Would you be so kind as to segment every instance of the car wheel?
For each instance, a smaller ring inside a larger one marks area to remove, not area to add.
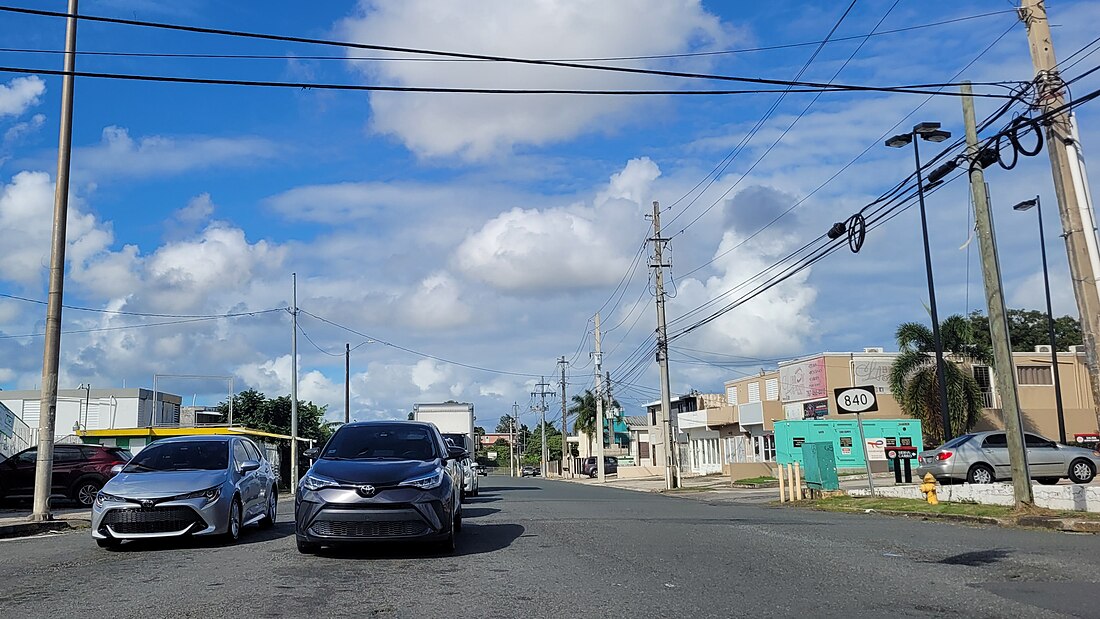
[[[1036,480],[1039,484],[1046,485],[1056,485],[1060,479],[1056,477],[1042,477],[1040,478],[1036,478]]]
[[[274,526],[277,518],[278,498],[277,488],[273,486],[270,490],[269,494],[267,510],[265,517],[259,522],[263,528],[269,528]]]
[[[121,541],[115,538],[109,537],[104,538],[95,538],[96,543],[98,547],[103,548],[116,548],[121,545]]]
[[[316,554],[320,549],[320,545],[315,543],[309,542],[300,537],[296,538],[297,551],[302,554]]]
[[[1091,482],[1095,476],[1096,471],[1094,465],[1089,461],[1082,459],[1078,459],[1071,462],[1069,473],[1070,480],[1077,484],[1087,484]]]
[[[974,464],[967,473],[967,481],[972,484],[988,484],[994,482],[995,478],[993,469],[984,464]]]
[[[226,542],[235,542],[239,540],[241,531],[242,515],[242,508],[239,498],[234,498],[230,506],[227,528],[225,535]]]
[[[102,486],[99,481],[91,478],[82,478],[73,486],[70,497],[84,507],[90,507],[94,502],[96,497]]]

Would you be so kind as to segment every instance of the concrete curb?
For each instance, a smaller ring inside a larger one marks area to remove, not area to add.
[[[62,519],[38,522],[31,521],[5,524],[0,524],[0,539],[27,537],[52,532],[63,532],[90,527],[90,521],[78,519]]]
[[[865,514],[877,514],[927,520],[939,520],[951,522],[1009,527],[1021,527],[1038,528],[1061,532],[1090,533],[1095,534],[1100,533],[1100,521],[1083,520],[1048,516],[1022,516],[1003,518],[957,514],[946,514],[892,510],[868,509],[826,509],[811,506],[814,511],[822,511]]]

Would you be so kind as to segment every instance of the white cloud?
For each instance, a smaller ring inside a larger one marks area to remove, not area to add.
[[[215,209],[209,193],[202,193],[194,198],[183,208],[176,211],[175,216],[177,220],[186,225],[196,225],[205,222],[213,213]]]
[[[614,284],[628,268],[633,257],[627,234],[637,228],[645,199],[661,171],[650,159],[644,158],[630,161],[621,172],[612,176],[607,188],[599,192],[591,207],[578,205],[541,210],[514,208],[494,218],[464,240],[455,252],[455,262],[465,274],[505,290],[543,290],[583,288]]]
[[[223,137],[191,136],[181,137],[147,136],[135,140],[124,127],[109,126],[103,129],[101,141],[98,145],[76,148],[74,154],[74,168],[95,178],[110,177],[138,177],[160,174],[174,174],[192,170],[213,168],[230,165],[248,165],[277,156],[278,147],[268,140],[255,137]]]
[[[16,77],[5,85],[0,83],[0,117],[7,116],[20,116],[29,108],[38,104],[41,96],[46,92],[45,82],[37,76]]]
[[[392,2],[361,0],[356,14],[336,24],[339,36],[353,41],[526,58],[595,57],[676,53],[727,44],[732,37],[717,17],[708,13],[698,0],[640,0],[627,4],[597,0],[545,0],[538,2],[487,0],[458,3],[440,3],[427,0]],[[373,130],[397,136],[406,146],[421,155],[479,158],[522,144],[542,145],[564,140],[585,132],[607,130],[623,123],[632,112],[652,103],[623,97],[377,93],[371,95]],[[372,82],[412,86],[568,89],[610,89],[669,86],[670,82],[661,78],[595,71],[487,62],[394,62],[354,64]],[[653,61],[633,61],[633,66],[656,66]]]
[[[45,121],[46,117],[42,114],[35,114],[30,120],[18,123],[9,128],[4,135],[3,141],[5,145],[11,144],[41,128]]]

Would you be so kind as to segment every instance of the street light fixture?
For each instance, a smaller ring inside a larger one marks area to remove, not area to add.
[[[885,145],[894,148],[899,148],[912,143],[914,150],[919,204],[920,210],[927,280],[934,344],[936,356],[936,371],[943,428],[944,443],[952,438],[947,392],[945,365],[934,287],[934,282],[930,251],[925,201],[918,142],[915,137],[919,135],[921,139],[932,142],[942,142],[952,135],[948,132],[940,129],[940,122],[923,122],[916,125],[911,132],[894,136],[885,141]]]
[[[1051,354],[1052,371],[1060,442],[1064,444],[1066,440],[1066,434],[1063,404],[1061,394],[1055,332],[1055,323],[1052,310],[1048,267],[1040,199],[1038,194],[1034,199],[1023,201],[1013,206],[1014,210],[1022,212],[1029,210],[1033,207],[1037,209],[1045,291],[1049,342]]]

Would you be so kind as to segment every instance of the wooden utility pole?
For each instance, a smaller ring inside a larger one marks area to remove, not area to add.
[[[594,344],[595,349],[594,356],[594,363],[596,398],[596,421],[595,428],[597,451],[596,456],[597,478],[600,483],[604,483],[606,479],[604,456],[603,430],[604,418],[602,375],[601,371],[602,363],[600,317],[598,311],[595,315]]]
[[[297,323],[298,309],[296,299],[296,273],[292,273],[292,344],[291,367],[291,434],[290,457],[290,476],[289,491],[292,497],[296,494],[298,478],[298,402],[297,391],[298,387],[297,364]]]
[[[540,377],[540,381],[535,387],[539,390],[531,393],[534,396],[540,397],[540,402],[537,406],[540,413],[541,441],[540,458],[542,462],[541,469],[541,474],[545,479],[549,470],[548,464],[549,456],[549,449],[547,444],[546,429],[546,415],[547,408],[545,399],[547,394],[554,394],[546,389],[551,385],[545,382],[544,377]]]
[[[53,451],[55,436],[57,391],[59,368],[69,184],[71,154],[75,59],[78,0],[69,0],[66,33],[65,75],[62,82],[62,99],[51,249],[49,284],[45,332],[37,455],[31,520],[44,521],[52,518],[49,506],[53,475]]]
[[[562,429],[562,468],[561,472],[563,477],[565,476],[566,466],[569,456],[569,447],[567,439],[567,412],[566,389],[566,369],[569,363],[563,355],[558,362],[561,368],[561,378],[560,383],[561,395]]]
[[[350,423],[350,343],[346,343],[345,354],[345,423]]]
[[[657,338],[657,358],[660,370],[661,403],[656,420],[656,431],[662,438],[654,444],[658,461],[662,462],[665,469],[666,490],[679,487],[679,479],[675,456],[676,446],[671,417],[671,401],[668,358],[667,328],[665,314],[665,299],[663,277],[663,269],[670,265],[663,264],[663,246],[669,240],[661,237],[659,202],[654,201],[652,214],[654,235],[650,240],[654,245],[654,261],[650,266],[656,271]]]
[[[509,447],[510,449],[510,473],[513,477],[517,475],[516,448],[516,418],[518,414],[518,402],[514,402],[513,407],[513,412],[511,418],[511,439]]]
[[[1051,165],[1054,184],[1068,257],[1072,284],[1079,313],[1094,411],[1100,424],[1100,361],[1097,348],[1100,335],[1100,296],[1097,289],[1097,276],[1100,269],[1100,257],[1092,212],[1088,202],[1087,181],[1083,173],[1082,158],[1072,116],[1068,111],[1061,111],[1045,121],[1046,146]],[[1036,74],[1037,101],[1045,114],[1065,104],[1065,87],[1058,70],[1044,0],[1022,0],[1019,14],[1027,29],[1030,52]]]
[[[1004,299],[989,197],[982,167],[978,163],[979,146],[971,84],[965,82],[961,88],[968,157],[971,162],[969,173],[975,213],[975,228],[978,241],[994,358],[994,372],[997,388],[1001,396],[1001,409],[1007,437],[1009,456],[1013,479],[1015,502],[1017,509],[1034,504],[1024,440],[1021,415]]]

